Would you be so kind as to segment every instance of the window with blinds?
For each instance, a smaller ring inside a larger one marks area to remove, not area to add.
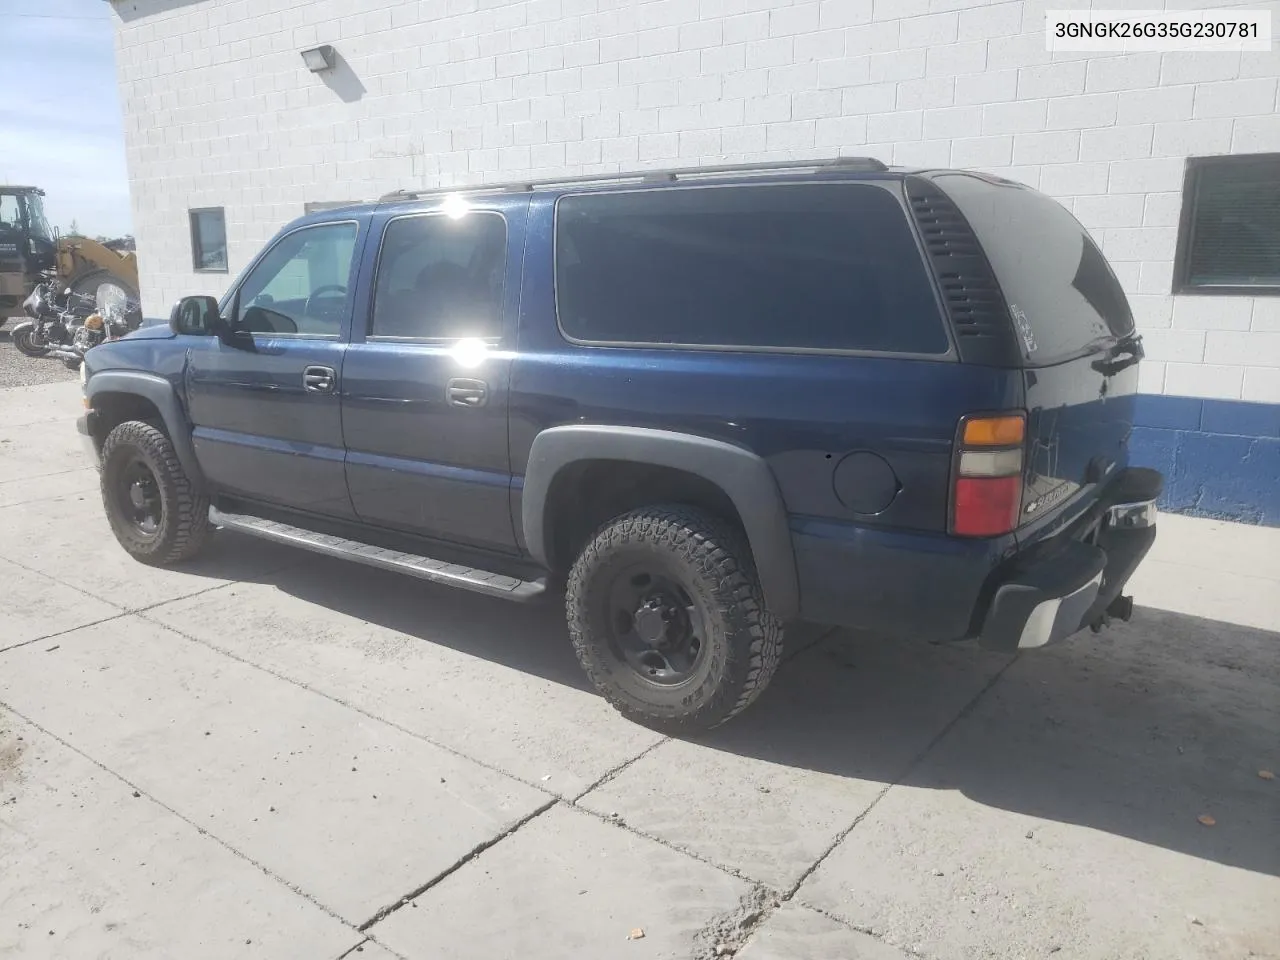
[[[1196,158],[1188,160],[1174,277],[1174,293],[1236,294],[1251,295],[1280,294],[1280,154]]]

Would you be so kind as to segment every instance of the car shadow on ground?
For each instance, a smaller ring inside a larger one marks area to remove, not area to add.
[[[1140,607],[1133,621],[1010,659],[966,645],[930,646],[845,630],[793,627],[787,658],[766,694],[742,716],[697,740],[706,747],[760,760],[845,777],[963,793],[976,802],[1011,812],[1086,827],[1247,870],[1280,876],[1280,783],[1258,777],[1259,770],[1280,768],[1280,633]],[[559,596],[524,605],[510,604],[327,558],[308,557],[306,562],[252,578],[322,607],[574,688],[589,686],[568,643]],[[235,555],[256,547],[236,536],[218,566],[225,576]],[[1211,829],[1196,821],[1204,813],[1216,819]]]
[[[991,658],[978,649],[895,646],[893,640],[841,631],[789,665],[755,709],[703,741],[724,750],[841,775],[961,793],[978,803],[1020,814],[1087,827],[1197,857],[1266,874],[1280,875],[1280,785],[1258,776],[1280,764],[1280,634],[1140,607],[1133,623],[1116,625],[1098,636],[1085,632],[1056,647],[1022,654],[921,755],[893,750],[894,741],[910,734],[911,715],[945,686],[948,671],[959,682],[976,666],[957,662],[956,657]],[[1211,829],[1197,821],[1202,814],[1214,818]]]

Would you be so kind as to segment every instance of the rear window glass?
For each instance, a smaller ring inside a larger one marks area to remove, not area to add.
[[[1127,335],[1133,331],[1133,318],[1125,294],[1101,251],[1076,219],[1055,200],[1027,188],[997,185],[974,176],[944,175],[936,182],[954,201],[973,228],[991,264],[1013,317],[1020,348],[1026,361],[1040,366],[1076,356],[1097,341]]]
[[[558,201],[556,224],[556,291],[560,323],[567,337],[588,342],[736,346],[761,348],[858,350],[942,354],[949,345],[931,284],[898,198],[882,187],[866,184],[804,184],[658,190],[567,196]]]

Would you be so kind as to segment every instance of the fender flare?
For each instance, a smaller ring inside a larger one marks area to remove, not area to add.
[[[522,528],[527,549],[540,564],[550,567],[552,537],[546,523],[547,501],[558,473],[573,463],[588,460],[616,460],[666,467],[694,474],[716,485],[731,499],[742,521],[769,611],[782,620],[794,618],[799,612],[799,586],[786,509],[770,466],[758,455],[729,443],[700,436],[648,428],[602,425],[566,425],[541,431],[533,441],[524,480],[521,507]]]
[[[150,401],[159,411],[182,468],[197,491],[204,491],[206,484],[196,456],[189,426],[173,385],[164,378],[153,374],[130,370],[106,370],[93,373],[88,380],[86,394],[91,406],[95,396],[107,393],[133,394]]]

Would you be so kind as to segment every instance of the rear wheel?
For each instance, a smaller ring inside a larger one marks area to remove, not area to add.
[[[102,455],[101,488],[105,511],[118,542],[134,559],[153,565],[168,565],[194,556],[203,548],[211,533],[208,521],[208,499],[195,494],[169,439],[153,425],[140,421],[129,421],[114,427],[105,441]]]
[[[688,733],[713,727],[740,713],[756,699],[771,679],[781,652],[781,626],[766,610],[745,540],[735,527],[696,509],[677,505],[643,508],[621,516],[604,525],[581,552],[569,576],[566,595],[567,618],[576,653],[593,684],[626,717],[667,733]]]

